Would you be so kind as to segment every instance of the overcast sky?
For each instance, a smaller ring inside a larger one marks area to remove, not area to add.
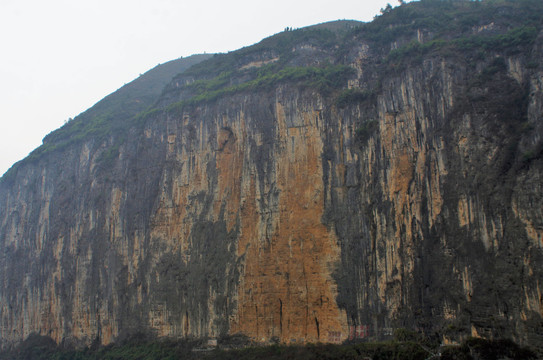
[[[0,0],[0,175],[38,146],[45,135],[62,125],[64,121],[79,114],[110,93],[160,63],[198,53],[228,52],[257,42],[288,27],[296,28],[339,19],[370,21],[386,6],[387,0],[314,0],[308,1],[286,0],[264,1],[233,0],[227,1],[209,0]],[[394,7],[398,2],[389,0]]]

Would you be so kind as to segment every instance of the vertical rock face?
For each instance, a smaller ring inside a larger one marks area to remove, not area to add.
[[[258,153],[263,150],[270,155],[263,159],[266,165],[264,169],[256,163],[246,162],[249,167],[242,177],[241,237],[238,246],[238,255],[245,259],[238,297],[239,306],[233,323],[233,331],[252,334],[260,341],[276,337],[282,341],[326,341],[329,333],[346,331],[345,313],[338,308],[335,299],[338,292],[331,275],[339,261],[339,249],[336,234],[322,223],[324,199],[323,168],[321,159],[322,149],[322,118],[318,108],[318,98],[313,94],[301,94],[288,88],[279,89],[270,107],[274,110],[265,121],[274,125],[271,138],[263,142],[266,137],[263,133],[261,141],[249,140],[249,153]],[[265,150],[266,144],[271,144],[273,148]],[[262,174],[255,177],[250,174]]]
[[[540,127],[541,112],[534,119],[528,115],[540,95],[533,89],[541,74],[519,83],[508,72],[493,80],[506,89],[490,91],[481,99],[465,99],[464,91],[476,91],[466,87],[467,69],[442,59],[429,59],[419,68],[409,69],[387,80],[388,94],[377,95],[375,111],[379,125],[372,136],[359,148],[338,147],[330,166],[330,204],[326,222],[334,225],[342,242],[342,262],[338,302],[350,310],[352,324],[370,324],[375,331],[383,334],[406,323],[419,329],[431,329],[439,322],[447,322],[457,331],[477,336],[515,336],[517,331],[524,334],[530,343],[540,341],[535,329],[541,325],[542,302],[538,285],[542,274],[534,264],[541,260],[541,225],[533,225],[541,212],[541,169],[535,161],[518,160],[520,143],[540,135],[519,133],[522,127]],[[527,87],[532,95],[524,108],[517,106]],[[345,143],[345,133],[338,132],[335,138],[338,144]],[[516,209],[521,201],[525,210]]]
[[[5,348],[35,332],[69,344],[109,343],[140,332],[163,337],[216,337],[241,333],[259,342],[340,342],[350,338],[385,338],[398,328],[410,328],[451,341],[467,336],[509,337],[541,348],[543,260],[543,203],[541,146],[543,126],[542,34],[536,34],[524,47],[490,50],[483,57],[470,50],[459,56],[458,41],[442,52],[439,42],[419,59],[396,61],[359,32],[351,33],[340,49],[311,39],[311,32],[279,35],[295,37],[295,44],[286,50],[270,47],[226,55],[236,59],[227,82],[223,73],[189,71],[174,79],[156,102],[158,108],[135,119],[118,133],[89,137],[17,166],[0,183],[0,338]],[[415,29],[413,36],[418,42],[436,35],[426,29]],[[335,66],[341,64],[354,69],[345,80]],[[415,46],[400,38],[393,48],[408,50]],[[266,77],[261,74],[276,63],[285,67]]]
[[[335,232],[323,224],[324,196],[322,153],[322,120],[318,95],[286,87],[276,93],[238,96],[210,107],[203,107],[179,117],[161,115],[149,122],[136,141],[121,148],[113,170],[100,170],[94,156],[85,148],[64,159],[62,167],[77,170],[74,181],[56,184],[57,176],[29,174],[24,177],[41,177],[43,183],[38,185],[36,193],[55,200],[30,206],[21,198],[37,196],[33,191],[29,196],[21,183],[16,191],[17,204],[3,227],[6,231],[5,249],[12,252],[15,258],[3,260],[16,271],[4,271],[5,289],[15,288],[14,298],[5,301],[21,309],[3,312],[3,329],[21,329],[22,333],[14,333],[13,340],[37,331],[59,341],[69,338],[87,343],[96,339],[106,344],[129,332],[149,331],[161,336],[217,336],[241,332],[261,341],[276,337],[283,341],[327,341],[330,332],[347,333],[346,314],[336,304],[337,286],[331,276],[339,262],[340,250]],[[19,293],[20,285],[33,276],[34,271],[53,272],[24,285],[31,293]],[[37,228],[26,230],[20,219],[35,212]],[[23,235],[35,231],[47,234],[48,240],[36,235],[33,241],[22,241]],[[93,172],[97,179],[86,184],[77,177],[91,178]],[[51,223],[62,218],[62,224]]]

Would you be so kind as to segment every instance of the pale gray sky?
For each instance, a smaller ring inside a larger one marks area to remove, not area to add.
[[[66,119],[76,116],[113,91],[160,63],[198,53],[228,52],[257,42],[288,27],[296,28],[339,19],[371,21],[388,2],[395,6],[397,1],[375,0],[313,0],[309,1],[279,0],[262,2],[243,0],[91,0],[0,0],[0,175],[38,146],[45,135],[63,124]]]

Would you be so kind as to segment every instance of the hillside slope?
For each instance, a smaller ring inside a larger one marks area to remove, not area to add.
[[[17,343],[34,333],[51,337],[55,342],[74,345],[105,344],[142,332],[156,337],[201,338],[243,334],[259,342],[341,342],[345,340],[387,338],[398,328],[407,328],[448,341],[477,336],[492,338],[507,337],[532,346],[543,348],[543,301],[540,285],[543,281],[543,183],[542,179],[543,123],[543,2],[534,0],[473,2],[426,0],[396,7],[367,24],[308,28],[280,33],[249,47],[200,62],[171,79],[151,108],[140,108],[124,118],[97,110],[93,118],[59,130],[44,140],[44,148],[6,175],[0,185],[0,336],[4,347]]]
[[[131,126],[130,122],[136,115],[152,106],[160,95],[165,85],[169,83],[173,77],[199,62],[210,58],[213,54],[200,54],[174,60],[161,64],[141,75],[136,79],[101,100],[88,110],[80,114],[59,129],[53,131],[43,139],[43,144],[32,152],[29,156],[13,166],[2,179],[3,183],[13,179],[19,167],[38,160],[53,152],[64,151],[71,145],[92,139],[96,141],[103,141],[111,131],[125,129]]]

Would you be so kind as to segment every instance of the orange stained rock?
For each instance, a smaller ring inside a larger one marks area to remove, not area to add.
[[[235,224],[237,218],[241,193],[241,180],[243,160],[243,155],[242,150],[239,146],[235,135],[230,128],[221,128],[218,133],[217,140],[217,146],[216,165],[218,172],[218,193],[215,200],[214,211],[215,215],[220,215],[221,207],[225,206],[225,217],[227,221],[227,230],[230,231]]]
[[[259,341],[267,341],[274,336],[286,343],[297,342],[337,341],[337,333],[342,340],[347,337],[346,314],[336,305],[337,287],[331,276],[334,264],[339,260],[339,248],[335,234],[321,223],[324,203],[324,189],[321,158],[322,145],[319,130],[311,121],[316,118],[315,113],[303,113],[304,127],[286,128],[282,107],[277,103],[279,136],[287,142],[276,155],[275,177],[280,192],[277,212],[273,214],[275,222],[273,233],[267,239],[264,233],[258,208],[255,180],[252,180],[241,211],[242,233],[238,248],[240,256],[245,256],[245,265],[239,290],[238,313],[231,325],[231,331],[244,333]]]

